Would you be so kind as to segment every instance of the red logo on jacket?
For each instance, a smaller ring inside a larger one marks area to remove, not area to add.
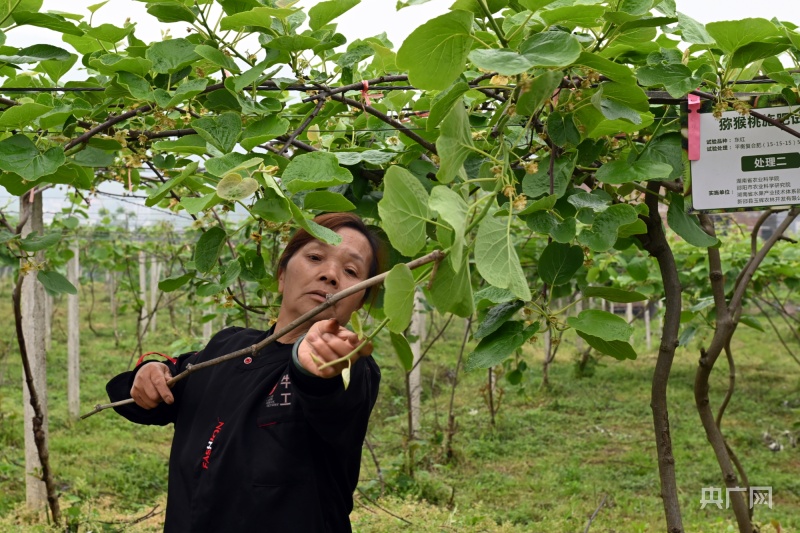
[[[219,421],[218,425],[214,429],[207,444],[204,455],[202,459],[202,469],[208,469],[209,462],[213,444],[222,427],[223,427],[225,422]]]

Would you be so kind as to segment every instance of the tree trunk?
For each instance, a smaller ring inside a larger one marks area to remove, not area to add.
[[[43,286],[38,282],[35,269],[24,275],[20,295],[22,319],[22,329],[34,387],[38,397],[43,416],[42,429],[46,447],[48,438],[48,419],[46,378],[45,319],[46,314],[45,293]],[[38,510],[47,505],[47,493],[45,483],[37,473],[42,471],[42,467],[34,436],[34,425],[33,420],[35,413],[31,403],[30,393],[24,374],[23,377],[24,427],[26,487],[26,501],[28,508]],[[33,204],[29,203],[27,194],[20,197],[20,216],[24,218],[24,213],[31,211],[21,233],[22,238],[33,232],[41,234],[43,230],[42,207],[42,194],[36,194]],[[34,260],[39,263],[44,262],[44,251],[35,253]]]
[[[634,319],[633,308],[633,303],[626,303],[626,320],[628,324],[632,324]],[[633,332],[629,339],[629,343],[633,346],[634,337]]]
[[[80,414],[80,334],[79,305],[79,293],[67,295],[68,305],[68,411],[70,417],[78,418]],[[78,244],[76,240],[72,246],[73,256],[68,263],[68,279],[77,289],[79,286],[80,272]]]
[[[155,256],[151,256],[150,263],[150,303],[149,307],[150,311],[150,318],[148,326],[148,331],[155,332],[157,327],[157,315],[156,317],[159,292],[158,287],[161,265]]]
[[[410,343],[413,355],[414,367],[408,376],[409,384],[408,388],[409,400],[409,435],[410,439],[417,438],[420,428],[421,406],[421,395],[422,391],[421,380],[421,364],[418,364],[422,349],[422,345],[426,331],[426,322],[424,301],[424,297],[421,290],[417,289],[415,296],[414,312],[409,330],[410,334],[415,337],[414,341]]]
[[[648,351],[652,349],[651,321],[652,302],[648,300],[646,307],[644,311],[645,331],[646,343],[646,347]]]

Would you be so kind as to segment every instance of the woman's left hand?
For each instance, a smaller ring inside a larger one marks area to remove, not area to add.
[[[303,368],[315,375],[324,378],[330,378],[340,375],[349,365],[347,360],[320,370],[319,367],[325,363],[339,359],[349,354],[359,346],[361,342],[356,334],[340,325],[336,319],[318,321],[312,325],[298,348],[298,359]],[[368,342],[359,352],[353,355],[350,362],[354,363],[361,357],[371,355],[373,346]],[[312,353],[316,357],[317,361],[312,357]]]

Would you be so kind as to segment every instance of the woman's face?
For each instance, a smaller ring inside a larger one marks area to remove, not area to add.
[[[333,295],[358,283],[367,279],[372,258],[372,251],[368,239],[360,231],[347,227],[337,230],[343,241],[337,246],[329,245],[317,240],[312,240],[297,251],[289,260],[285,269],[279,273],[279,290],[283,295],[278,321],[282,327],[325,301],[328,294]],[[338,302],[330,308],[317,315],[316,320],[336,318],[341,325],[346,324],[352,313],[360,308],[366,291],[360,291]]]

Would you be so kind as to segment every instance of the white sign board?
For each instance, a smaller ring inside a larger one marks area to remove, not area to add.
[[[700,114],[699,159],[691,162],[692,190],[692,208],[698,210],[753,209],[782,205],[800,204],[800,139],[760,119],[733,111],[724,113],[719,121],[709,113]],[[781,119],[794,110],[789,107],[758,109],[761,114],[774,119]],[[800,115],[794,113],[784,122],[788,127],[800,131]]]

